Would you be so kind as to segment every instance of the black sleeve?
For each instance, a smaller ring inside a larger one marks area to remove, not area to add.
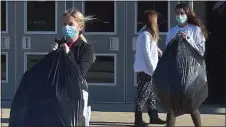
[[[86,76],[86,75],[91,66],[93,62],[93,55],[94,53],[92,44],[86,44],[86,45],[83,50],[81,54],[81,59],[79,61],[79,65],[81,69],[82,74],[85,78]]]

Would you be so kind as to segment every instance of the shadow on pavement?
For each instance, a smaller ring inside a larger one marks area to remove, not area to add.
[[[110,122],[98,121],[92,122],[91,120],[90,125],[93,126],[123,126],[121,127],[125,126],[129,126],[132,127],[133,125],[133,123],[123,122]]]
[[[132,126],[133,124],[134,123],[120,122],[111,122],[97,121],[93,122],[95,121],[89,123],[91,124],[89,125],[94,126]],[[9,120],[8,118],[1,118],[1,124],[5,124],[3,123],[8,124]],[[7,127],[3,125],[2,127]]]
[[[92,111],[111,112],[134,112],[134,105],[132,104],[93,104],[92,107]],[[224,115],[226,114],[225,112],[225,108],[224,106],[214,105],[202,105],[199,109],[201,114],[209,114]],[[165,113],[163,109],[159,106],[157,106],[159,113]],[[147,112],[147,110],[143,111],[146,112]],[[145,109],[147,109],[146,107]]]
[[[121,103],[123,104],[92,104],[92,111],[107,112],[134,112],[134,104],[125,104]],[[199,108],[201,114],[213,114],[224,115],[226,114],[225,112],[225,108],[224,106],[216,105],[207,105],[203,104],[200,108],[200,110]],[[10,103],[12,102],[8,101],[2,101],[2,105],[1,105],[2,107],[1,108],[5,109],[9,109],[10,107]],[[165,113],[161,107],[159,106],[157,106],[159,113]],[[143,111],[146,112],[148,111]]]
[[[1,118],[1,123],[8,123],[9,122],[9,118]]]

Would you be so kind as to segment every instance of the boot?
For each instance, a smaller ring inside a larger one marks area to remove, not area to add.
[[[176,120],[176,116],[175,115],[171,113],[167,113],[167,119],[166,117],[167,121],[166,126],[164,127],[174,127],[175,125]]]
[[[149,109],[148,114],[150,118],[150,124],[166,124],[166,121],[162,120],[159,118],[157,110],[150,110]]]
[[[143,120],[142,116],[142,112],[138,111],[135,111],[135,127],[148,127],[148,123],[147,125]]]

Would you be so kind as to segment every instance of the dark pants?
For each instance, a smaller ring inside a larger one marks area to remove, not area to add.
[[[149,111],[150,110],[156,110],[156,104],[155,95],[153,89],[152,81],[152,77],[147,74],[143,72],[139,72],[138,74],[137,72],[137,94],[135,102],[135,111],[140,111],[142,112],[146,103],[147,103]]]
[[[200,114],[198,109],[194,111],[195,112],[190,113],[192,120],[195,126],[196,127],[201,127],[201,119]],[[167,113],[167,125],[165,126],[170,127],[171,127],[175,126],[176,118],[176,116],[172,113]]]

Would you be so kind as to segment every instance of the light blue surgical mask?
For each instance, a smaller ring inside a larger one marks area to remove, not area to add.
[[[182,15],[176,16],[176,20],[178,23],[179,24],[183,24],[187,22],[187,15],[186,14]]]
[[[69,38],[73,38],[78,34],[78,30],[73,26],[70,26],[68,25],[63,27],[63,32],[64,36],[68,37]]]

